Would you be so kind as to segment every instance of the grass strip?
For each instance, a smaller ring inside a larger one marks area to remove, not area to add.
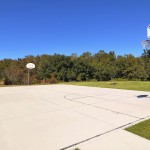
[[[140,136],[145,138],[149,140],[150,140],[150,119],[148,120],[147,120],[137,124],[125,129],[125,130]]]
[[[94,81],[90,82],[64,82],[64,84],[74,85],[85,86],[98,87],[107,88],[122,89],[131,90],[146,91],[150,91],[150,82],[148,81],[108,81],[110,82],[104,81]]]

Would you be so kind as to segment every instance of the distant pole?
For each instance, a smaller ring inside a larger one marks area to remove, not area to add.
[[[28,85],[30,85],[30,70],[28,68]]]

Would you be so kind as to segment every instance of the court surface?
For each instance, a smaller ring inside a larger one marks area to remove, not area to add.
[[[150,92],[135,91],[99,88],[78,86],[66,85],[49,85],[45,86],[30,86],[4,87],[0,88],[0,150],[72,150],[76,147],[78,147],[82,150],[133,150],[133,149],[140,150],[150,150],[150,141],[128,132],[123,129],[130,125],[144,120],[150,118]]]

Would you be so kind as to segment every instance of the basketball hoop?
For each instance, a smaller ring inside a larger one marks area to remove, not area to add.
[[[144,40],[142,41],[142,45],[144,50],[150,50],[150,25],[148,25],[147,30],[147,36],[148,40]]]
[[[28,67],[28,85],[30,85],[30,70],[34,69],[35,68],[35,64],[31,63],[28,63],[26,66],[27,69]]]

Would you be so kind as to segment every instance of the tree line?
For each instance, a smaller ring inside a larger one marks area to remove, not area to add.
[[[6,85],[17,84],[27,84],[27,73],[28,71],[26,67],[25,67],[27,63],[35,63],[36,68],[30,71],[30,77],[31,75],[30,81],[34,84],[47,83],[61,81],[67,82],[72,81],[87,81],[92,80],[103,81],[107,81],[115,79],[118,80],[143,80],[147,81],[150,80],[150,50],[144,51],[140,57],[136,57],[130,54],[122,56],[118,55],[117,57],[113,50],[108,53],[101,49],[98,53],[92,55],[90,52],[86,52],[79,56],[72,54],[71,56],[59,55],[60,54],[48,55],[46,54],[38,56],[27,56],[23,58],[15,60],[11,59],[6,59],[0,60],[0,80],[3,81]]]

